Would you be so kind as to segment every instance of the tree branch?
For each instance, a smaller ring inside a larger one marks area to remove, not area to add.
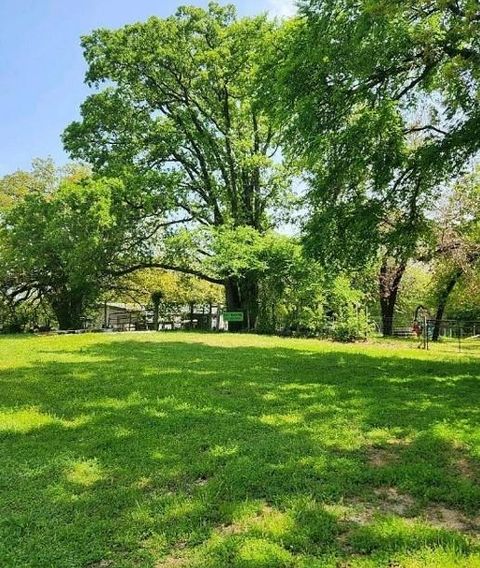
[[[226,282],[224,279],[212,277],[205,274],[198,270],[175,266],[165,263],[142,263],[122,269],[114,271],[110,271],[110,275],[113,276],[118,277],[133,273],[140,270],[155,268],[194,276],[211,283],[222,285]]]

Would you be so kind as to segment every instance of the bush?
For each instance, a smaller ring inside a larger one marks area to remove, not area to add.
[[[333,323],[329,334],[334,341],[345,342],[365,341],[372,330],[372,327],[365,314],[357,311],[353,308],[349,308],[346,313],[341,316]]]
[[[8,301],[7,295],[0,296],[0,333],[9,334],[21,333],[36,328],[42,328],[49,327],[49,322],[54,318],[48,307],[41,302],[37,303],[29,301],[19,302]]]

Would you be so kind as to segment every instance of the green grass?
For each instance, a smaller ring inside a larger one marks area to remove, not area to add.
[[[144,568],[379,567],[480,567],[480,346],[470,343],[458,354],[454,343],[435,347],[427,354],[406,341],[347,346],[315,341],[224,335],[165,334],[105,335],[0,338],[0,568]]]

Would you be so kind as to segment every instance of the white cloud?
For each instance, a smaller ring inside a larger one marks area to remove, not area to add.
[[[293,16],[296,12],[296,8],[294,0],[268,0],[269,12],[273,15],[281,17],[288,17]]]

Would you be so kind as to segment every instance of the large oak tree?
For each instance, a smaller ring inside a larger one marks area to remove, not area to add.
[[[270,39],[276,32],[276,25],[265,16],[237,19],[234,7],[210,3],[207,10],[191,7],[180,7],[176,14],[165,19],[155,17],[117,30],[100,29],[81,39],[87,64],[86,82],[97,90],[81,105],[82,120],[69,125],[64,135],[65,146],[73,156],[89,161],[100,173],[121,177],[135,189],[132,195],[132,207],[137,206],[136,198],[142,193],[157,196],[159,216],[171,218],[182,230],[200,227],[250,227],[261,233],[272,227],[274,212],[284,206],[289,185],[289,174],[278,153],[279,134],[265,115],[261,101],[256,95],[259,70]],[[258,283],[252,271],[224,278],[228,308],[247,311],[253,327],[258,310]],[[144,259],[143,265],[162,265],[162,259],[158,258]],[[185,271],[189,264],[174,258],[168,265],[174,268],[176,263]],[[209,279],[222,279],[205,273]],[[197,251],[200,259],[205,251]],[[202,274],[201,266],[195,273]]]

